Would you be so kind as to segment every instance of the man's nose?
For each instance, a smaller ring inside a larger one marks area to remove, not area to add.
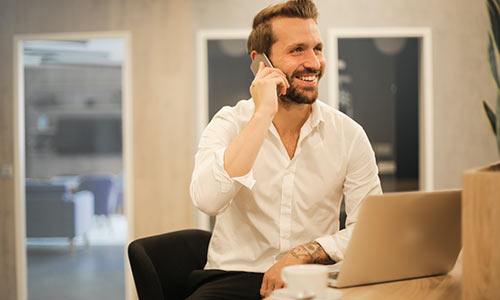
[[[307,54],[305,58],[304,67],[313,69],[317,70],[320,69],[321,66],[320,59],[317,54],[314,50],[309,50],[311,51],[307,51]]]

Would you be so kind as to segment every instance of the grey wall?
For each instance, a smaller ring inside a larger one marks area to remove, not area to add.
[[[355,27],[430,27],[432,31],[433,74],[434,148],[434,185],[436,189],[459,187],[461,183],[461,171],[488,163],[498,160],[494,138],[481,108],[481,100],[485,99],[494,107],[494,86],[489,74],[486,56],[487,34],[489,23],[484,2],[479,0],[430,0],[412,1],[390,0],[316,0],[320,14],[319,23],[324,42],[327,43],[327,33],[329,28]],[[194,30],[217,29],[249,29],[254,15],[261,8],[278,1],[256,0],[252,1],[238,0],[193,0]],[[320,99],[328,100],[327,72],[320,86]]]
[[[60,119],[94,120],[110,120],[121,121],[122,107],[121,66],[100,66],[45,65],[25,68],[25,111],[26,167],[25,176],[32,178],[49,178],[60,175],[71,175],[93,173],[103,173],[120,174],[123,169],[122,150],[105,153],[78,153],[62,154],[57,152],[57,133]],[[39,129],[37,123],[41,115],[46,116],[47,128]],[[103,143],[102,147],[113,147],[122,141],[121,136],[111,139],[114,143]]]

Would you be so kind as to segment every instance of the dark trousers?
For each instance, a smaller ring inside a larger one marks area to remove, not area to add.
[[[185,299],[192,300],[210,299],[233,300],[252,300],[263,299],[260,295],[260,289],[263,277],[263,273],[240,272],[233,271],[211,270],[194,270],[190,275],[188,281],[188,293],[190,296]]]

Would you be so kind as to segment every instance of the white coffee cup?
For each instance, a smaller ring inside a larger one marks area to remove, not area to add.
[[[282,279],[286,284],[287,293],[296,298],[308,297],[313,296],[319,299],[323,297],[327,289],[328,267],[316,264],[306,264],[302,265],[296,265],[288,266],[283,268],[281,274]]]

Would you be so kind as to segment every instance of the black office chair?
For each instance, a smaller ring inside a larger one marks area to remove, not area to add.
[[[130,243],[128,247],[128,254],[135,284],[139,299],[144,300],[164,300],[185,299],[187,290],[186,282],[191,272],[197,269],[202,269],[206,263],[207,251],[211,233],[206,231],[192,229],[190,230],[184,230],[138,239]]]

